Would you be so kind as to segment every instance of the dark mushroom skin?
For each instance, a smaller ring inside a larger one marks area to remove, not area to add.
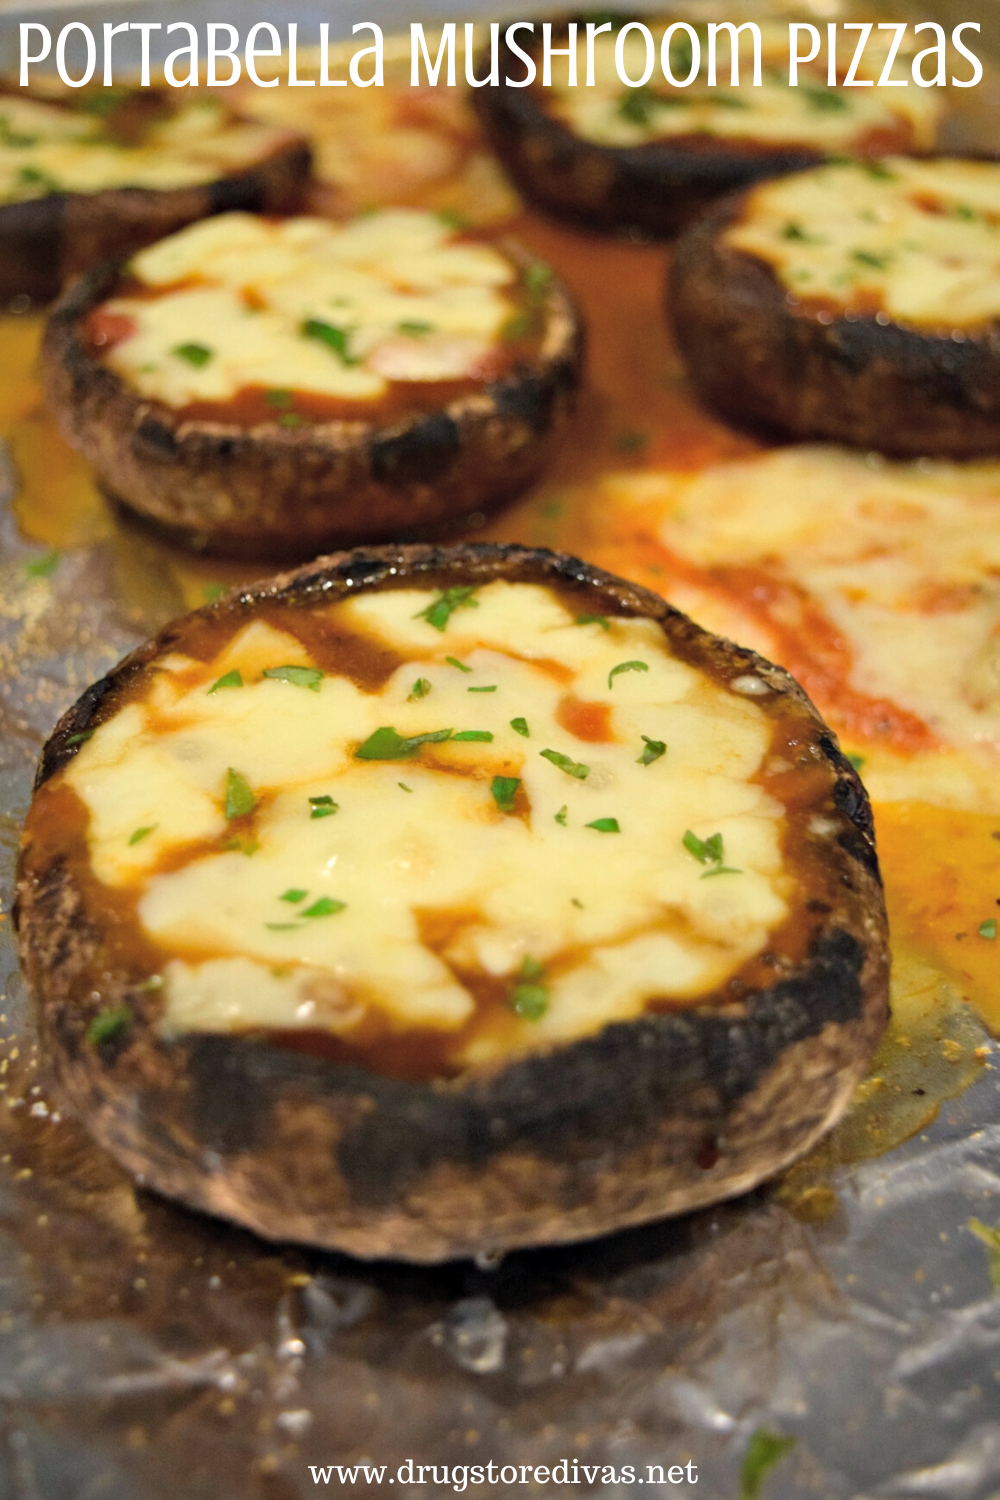
[[[633,147],[609,147],[585,139],[544,109],[544,90],[536,84],[523,88],[505,86],[505,77],[522,78],[525,66],[500,37],[499,86],[476,89],[471,100],[490,143],[524,198],[547,213],[576,226],[607,232],[669,238],[719,197],[763,179],[816,165],[824,154],[808,146],[699,134],[673,136]],[[518,43],[530,53],[533,39],[522,33]]]
[[[778,966],[771,982],[606,1026],[597,1034],[445,1080],[410,1081],[280,1048],[259,1034],[160,1036],[158,995],[132,975],[102,967],[102,934],[64,863],[39,861],[29,830],[18,867],[17,917],[21,956],[62,1093],[100,1142],[145,1184],[192,1206],[237,1221],[269,1239],[302,1241],[363,1256],[426,1262],[594,1236],[743,1193],[805,1151],[842,1112],[887,1019],[887,932],[869,805],[862,784],[804,693],[781,668],[702,630],[657,596],[572,558],[519,546],[385,547],[332,556],[235,593],[168,626],[95,685],[64,715],[42,754],[38,788],[73,756],[86,730],[114,713],[123,691],[159,654],[183,647],[187,625],[210,611],[245,623],[260,602],[280,600],[308,609],[364,590],[514,580],[568,587],[604,615],[648,617],[660,623],[676,655],[729,681],[751,671],[771,689],[765,701],[793,717],[800,752],[829,788],[820,803],[833,870],[805,958]],[[97,1012],[126,1006],[131,1022],[102,1043],[86,1039]]]
[[[311,151],[305,140],[294,137],[258,162],[213,182],[168,190],[133,187],[111,188],[87,194],[62,192],[0,205],[0,305],[25,295],[38,304],[51,302],[72,276],[111,257],[132,253],[198,219],[234,210],[289,214],[301,206],[311,167]]]
[[[693,385],[704,403],[732,422],[784,437],[832,441],[897,456],[972,458],[1000,452],[1000,322],[966,331],[962,340],[877,318],[873,312],[825,313],[823,321],[796,303],[766,261],[724,243],[725,230],[738,219],[746,198],[738,194],[686,231],[672,251],[667,300],[668,315]]]
[[[300,559],[327,547],[418,534],[508,501],[529,485],[549,460],[557,434],[574,405],[583,363],[585,334],[569,292],[555,278],[544,288],[539,351],[500,377],[433,410],[380,418],[325,421],[293,429],[274,419],[252,426],[186,418],[162,403],[151,402],[100,361],[85,336],[84,320],[110,293],[122,268],[118,261],[89,271],[56,303],[42,345],[47,396],[68,441],[92,462],[108,492],[186,546],[230,556]]]

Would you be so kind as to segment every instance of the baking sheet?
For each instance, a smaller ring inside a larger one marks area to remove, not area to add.
[[[456,1492],[452,1466],[586,1465],[594,1479],[558,1486],[559,1494],[635,1494],[622,1469],[697,1465],[698,1485],[646,1482],[643,1492],[727,1500],[758,1493],[767,1500],[940,1496],[944,1500],[998,1500],[1000,1485],[1000,1250],[987,1233],[1000,1216],[1000,1083],[988,1037],[938,971],[897,953],[897,1016],[869,1087],[831,1139],[783,1181],[730,1205],[575,1248],[512,1255],[498,1265],[413,1269],[275,1247],[143,1193],[58,1110],[17,970],[9,918],[17,834],[40,748],[58,715],[89,683],[166,619],[236,574],[170,552],[99,503],[71,547],[44,546],[45,515],[14,517],[14,473],[0,479],[0,1197],[0,1500],[289,1500],[319,1493],[384,1494],[371,1480],[315,1482],[309,1466],[385,1464],[385,1484],[408,1460],[437,1469],[422,1485],[396,1481],[390,1494],[434,1497]],[[592,385],[564,455],[536,492],[474,533],[569,547],[601,560],[621,541],[592,481],[605,469],[704,444],[751,450],[695,414],[657,316],[663,252],[592,241],[524,217],[517,234],[579,279],[593,332]],[[631,319],[622,327],[599,297],[600,275],[633,288]],[[468,1485],[480,1497],[536,1493],[528,1483]],[[55,445],[40,460],[56,491],[68,471]],[[650,451],[635,448],[637,423]]]

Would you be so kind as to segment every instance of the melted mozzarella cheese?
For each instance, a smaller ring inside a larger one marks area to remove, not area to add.
[[[107,362],[147,396],[177,407],[199,400],[226,401],[248,385],[300,391],[353,400],[375,399],[385,393],[389,380],[449,380],[472,376],[489,354],[513,308],[504,292],[517,278],[513,263],[489,245],[456,241],[453,230],[435,214],[397,208],[338,225],[310,217],[273,222],[238,212],[197,223],[137,254],[131,265],[136,276],[149,287],[168,289],[155,299],[122,297],[105,304],[106,311],[129,319],[136,330],[110,351]],[[194,345],[204,352],[193,361],[183,353]]]
[[[725,243],[764,259],[773,266],[787,290],[801,299],[818,298],[847,308],[856,303],[878,307],[896,321],[953,329],[985,323],[1000,317],[1000,165],[955,159],[924,161],[892,158],[880,163],[828,166],[781,179],[754,190],[739,221],[725,233]]]
[[[913,131],[915,147],[931,148],[942,109],[933,91],[909,86],[905,93],[864,87],[858,90],[828,87],[825,62],[800,65],[798,86],[789,87],[787,26],[776,22],[761,22],[762,84],[753,85],[753,51],[748,33],[740,39],[739,84],[731,87],[731,48],[728,33],[717,34],[716,86],[707,86],[708,33],[701,27],[700,74],[683,89],[671,86],[660,70],[660,43],[671,18],[645,18],[655,44],[655,67],[648,84],[638,88],[624,86],[616,64],[616,34],[594,37],[594,86],[587,87],[586,27],[580,25],[577,36],[577,87],[568,88],[567,76],[554,65],[550,109],[583,138],[605,146],[628,147],[687,134],[758,140],[772,145],[795,143],[826,151],[849,150],[870,131],[907,127]],[[623,75],[637,80],[646,73],[647,47],[641,32],[631,31],[623,41]],[[885,60],[889,38],[871,36],[856,77],[877,81]],[[683,80],[692,64],[689,56],[682,61],[678,51],[690,45],[686,33],[675,33],[672,72]],[[904,76],[909,61],[901,47],[894,76]],[[838,58],[838,78],[844,78],[850,57]]]
[[[689,1001],[716,988],[764,946],[788,911],[782,845],[785,811],[754,779],[769,748],[770,722],[760,705],[673,658],[658,625],[643,619],[579,625],[548,589],[494,582],[453,613],[443,633],[420,617],[435,595],[411,589],[367,594],[329,608],[330,623],[395,651],[404,661],[378,691],[363,691],[346,678],[327,674],[317,689],[261,676],[266,667],[310,665],[299,641],[258,621],[250,624],[208,665],[177,656],[162,659],[147,693],[97,729],[64,774],[88,809],[91,866],[100,882],[136,893],[144,931],[164,949],[165,1026],[172,1031],[320,1027],[346,1035],[374,1014],[393,1027],[462,1028],[477,1005],[463,976],[481,974],[512,988],[526,960],[547,970],[548,1007],[540,1019],[518,1021],[521,1048],[579,1036],[639,1013],[652,997]],[[364,760],[353,753],[375,730],[391,725],[402,736],[472,730],[493,739],[449,739],[397,760]],[[258,800],[251,853],[245,840],[226,848],[225,796],[230,768],[244,778]],[[610,740],[583,742],[560,723],[567,699],[580,699],[608,718]],[[688,828],[704,839],[720,833],[729,873],[711,880],[683,843]],[[494,776],[518,779],[525,807],[504,812],[492,790]],[[495,1037],[473,1033],[464,1060],[484,1061],[498,1049]],[[427,946],[423,922],[448,918],[445,946]],[[666,743],[666,753],[644,766],[645,737]],[[237,670],[244,685],[209,691],[214,679]],[[587,773],[573,775],[541,754],[550,749]],[[334,799],[336,813],[314,817],[315,797]],[[587,826],[616,819],[618,833]],[[646,663],[609,678],[625,661]]]
[[[689,595],[673,589],[674,598],[712,625],[780,660],[781,648],[735,593],[727,604],[712,577],[714,567],[756,565],[804,590],[850,651],[848,688],[898,704],[931,728],[939,747],[908,756],[863,741],[865,783],[876,802],[921,800],[943,806],[1000,812],[1000,538],[996,522],[1000,500],[1000,464],[896,463],[823,447],[798,446],[715,466],[695,475],[667,472],[617,476],[608,482],[613,499],[647,512],[669,552],[695,567],[704,582]],[[831,685],[819,708],[837,723],[837,688]]]
[[[100,114],[59,107],[27,98],[4,96],[0,102],[0,201],[12,202],[60,191],[87,193],[127,186],[166,190],[205,184],[268,157],[285,138],[284,132],[262,123],[233,120],[215,101],[202,101],[182,107],[168,119],[147,124],[140,145],[123,145],[106,134]]]

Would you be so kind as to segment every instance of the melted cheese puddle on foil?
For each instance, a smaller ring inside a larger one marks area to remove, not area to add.
[[[792,143],[827,151],[847,150],[868,132],[910,125],[916,149],[931,149],[943,108],[934,89],[920,89],[910,82],[907,90],[851,89],[827,87],[825,61],[800,66],[798,87],[788,87],[788,26],[774,22],[760,22],[762,75],[760,87],[753,84],[753,50],[749,32],[740,38],[739,85],[731,86],[731,51],[728,33],[717,34],[717,85],[707,86],[708,49],[706,28],[700,28],[701,62],[699,75],[688,88],[673,88],[660,69],[660,41],[672,17],[643,17],[654,39],[656,66],[646,87],[628,88],[618,74],[615,57],[616,34],[594,38],[594,87],[587,87],[586,27],[578,26],[577,88],[567,87],[567,72],[554,59],[550,110],[583,139],[610,147],[631,147],[655,140],[691,134],[756,140],[773,145]],[[856,77],[878,81],[887,54],[888,34],[871,35]],[[641,33],[633,30],[625,39],[623,54],[624,73],[630,78],[641,79],[646,68],[646,45]],[[691,61],[680,61],[679,48],[689,44],[685,32],[674,33],[673,76],[684,79]],[[909,55],[901,46],[892,76],[899,79],[909,77]],[[851,35],[849,53],[838,57],[838,76],[844,77],[857,40]]]
[[[1000,165],[955,159],[925,162],[891,157],[870,167],[837,164],[794,175],[755,189],[740,220],[724,234],[727,245],[757,255],[773,266],[786,288],[802,299],[819,298],[848,307],[859,295],[899,321],[951,328],[985,323],[1000,316]]]
[[[40,197],[56,191],[87,193],[128,186],[168,190],[208,183],[263,159],[285,138],[285,133],[263,123],[232,120],[215,101],[204,101],[182,107],[172,117],[146,125],[140,145],[122,145],[105,135],[101,116],[5,94],[0,100],[0,201],[9,202]]]
[[[338,225],[306,216],[277,223],[239,212],[199,222],[139,253],[132,261],[133,273],[148,286],[169,288],[173,283],[190,283],[153,300],[121,297],[104,304],[107,311],[131,318],[137,331],[113,347],[106,361],[145,396],[179,407],[195,401],[226,401],[248,386],[301,391],[353,400],[378,399],[392,380],[424,381],[465,378],[489,355],[514,307],[503,291],[517,279],[514,265],[490,245],[455,240],[455,231],[434,213],[395,208]],[[304,331],[311,321],[336,331],[323,339]],[[207,352],[199,364],[178,351],[193,345]]]
[[[323,677],[318,692],[260,676],[266,666],[310,663],[298,641],[260,622],[250,623],[192,684],[190,659],[164,658],[146,700],[130,704],[98,729],[66,771],[66,780],[89,808],[91,866],[102,883],[140,890],[139,913],[146,932],[174,956],[164,966],[165,1027],[171,1031],[322,1027],[348,1035],[370,1005],[394,1027],[460,1028],[473,1014],[476,1002],[448,963],[421,942],[418,913],[468,914],[444,954],[459,966],[514,981],[526,957],[546,965],[571,952],[572,964],[549,980],[550,1005],[542,1020],[519,1022],[521,1047],[576,1037],[638,1014],[653,996],[692,1000],[721,984],[762,947],[787,911],[781,847],[785,810],[752,781],[769,747],[770,722],[759,706],[671,657],[657,625],[639,619],[579,625],[544,587],[495,582],[477,591],[478,608],[457,609],[443,634],[414,616],[436,596],[424,591],[378,592],[330,607],[331,621],[413,656],[374,694],[336,676]],[[224,790],[229,767],[237,768],[264,803],[256,822],[257,851],[200,853],[170,874],[158,870],[164,857],[187,842],[225,834]],[[434,745],[433,761],[467,770],[460,776],[418,759],[378,762],[354,759],[353,748],[385,724],[408,736],[444,728],[490,731],[494,741]],[[556,708],[568,694],[609,707],[614,743],[584,743],[559,725]],[[703,838],[722,833],[726,861],[743,872],[711,879],[681,843],[688,827]],[[490,792],[494,774],[521,777],[531,808],[527,818],[500,812]],[[585,781],[569,775],[539,754],[549,747],[591,768]],[[296,915],[324,896],[348,903],[343,911],[311,920]],[[330,795],[340,807],[334,816],[313,819],[308,798]],[[642,734],[669,744],[666,755],[644,767]],[[236,667],[246,686],[209,693],[206,686]],[[626,660],[645,660],[649,670],[620,673],[608,687],[610,669]],[[532,659],[560,662],[571,679],[562,683]],[[619,821],[620,833],[602,833],[585,825],[609,816]],[[483,1060],[497,1044],[479,1040],[466,1060]],[[417,676],[431,684],[425,697],[409,700]],[[298,904],[279,899],[288,890],[309,892]],[[512,718],[527,719],[529,739],[512,729]],[[154,831],[131,845],[132,831],[152,825]]]
[[[854,659],[848,686],[911,711],[933,731],[940,748],[905,756],[865,742],[864,781],[875,803],[915,800],[986,813],[1000,813],[1000,464],[898,463],[819,446],[796,446],[690,473],[618,474],[606,482],[614,499],[651,514],[660,539],[675,555],[706,570],[719,565],[754,565],[804,588],[849,646]],[[780,659],[780,652],[736,597],[728,609],[705,576],[706,590],[671,589],[674,600],[711,626]],[[836,721],[836,700],[818,706]]]

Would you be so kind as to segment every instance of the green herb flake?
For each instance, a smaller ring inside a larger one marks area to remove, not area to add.
[[[431,684],[429,680],[421,677],[415,681],[406,701],[415,701],[423,698],[429,694],[431,690]]]
[[[648,126],[651,113],[657,101],[651,91],[644,84],[631,88],[620,97],[617,106],[617,113],[622,120],[641,128]]]
[[[404,783],[398,782],[397,784],[404,792],[412,794],[413,788]]]
[[[297,888],[289,888],[277,899],[292,904],[297,904],[305,900],[308,894],[308,890]]]
[[[867,175],[877,181],[893,181],[897,180],[896,174],[886,167],[882,162],[873,160],[862,163],[863,169]]]
[[[226,841],[223,847],[228,852],[239,852],[249,858],[261,847],[256,839],[243,839],[232,837]]]
[[[52,193],[62,191],[59,182],[52,176],[44,171],[30,165],[26,165],[19,168],[18,179],[21,185],[32,187],[41,187],[45,192]]]
[[[277,409],[290,408],[293,403],[293,396],[291,391],[282,389],[273,389],[265,392],[264,398],[267,405]]]
[[[262,677],[285,682],[316,692],[320,692],[320,683],[325,675],[323,671],[314,667],[306,667],[294,665],[285,665],[266,669],[262,673]]]
[[[553,272],[549,266],[541,262],[534,262],[527,267],[524,273],[523,282],[525,288],[528,293],[536,296],[546,291],[553,278]]]
[[[613,680],[617,675],[628,672],[648,672],[649,668],[647,663],[637,660],[633,660],[618,664],[609,672],[608,683],[609,690],[612,686]]]
[[[470,221],[466,215],[457,210],[451,209],[443,209],[436,212],[436,217],[443,226],[453,231],[461,231],[470,228]]]
[[[278,419],[278,425],[284,428],[292,429],[301,427],[306,425],[306,418],[299,414],[294,412],[289,412],[281,415]]]
[[[846,99],[831,88],[804,83],[799,86],[808,105],[818,112],[825,112],[829,113],[846,111],[849,107]]]
[[[241,673],[238,669],[233,669],[216,680],[207,691],[209,695],[225,689],[239,688],[244,685]]]
[[[90,730],[82,731],[69,736],[64,742],[67,747],[78,745],[88,740],[93,737],[95,730],[91,729]]]
[[[85,1034],[86,1039],[91,1045],[99,1046],[116,1038],[131,1025],[132,1013],[128,1005],[122,1005],[116,1008],[102,1010],[90,1021]]]
[[[518,789],[521,784],[520,778],[512,777],[494,776],[491,783],[491,794],[498,809],[504,813],[513,813],[515,809],[515,800]]]
[[[330,795],[316,795],[308,798],[311,807],[310,818],[312,820],[324,818],[335,815],[339,810],[339,806]]]
[[[722,875],[736,874],[743,873],[742,869],[719,864],[704,872],[700,878],[702,879]]]
[[[581,910],[585,909],[583,903],[577,897],[572,897],[570,900],[570,904],[577,908]]]
[[[358,364],[360,361],[350,356],[348,349],[348,332],[342,328],[319,319],[312,318],[304,321],[300,327],[301,335],[322,343],[338,355],[343,364],[350,366]]]
[[[210,604],[219,600],[227,591],[227,585],[220,583],[212,583],[205,586],[203,596],[206,603]]]
[[[762,1483],[767,1473],[779,1463],[781,1459],[796,1446],[796,1437],[778,1435],[760,1426],[753,1434],[742,1462],[740,1473],[740,1500],[758,1500]]]
[[[494,737],[493,733],[485,730],[467,730],[456,733],[452,737],[452,742],[478,742],[489,743],[493,741]]]
[[[981,922],[978,928],[979,935],[985,939],[991,941],[995,941],[997,937],[998,927],[998,922],[996,918],[989,918]]]
[[[533,957],[525,956],[518,972],[517,981],[511,992],[510,1003],[513,1010],[524,1019],[534,1021],[541,1019],[548,1008],[550,996],[547,986],[543,983],[545,976],[545,966]]]
[[[500,336],[503,341],[509,342],[528,337],[533,333],[535,326],[535,321],[531,314],[526,312],[521,312],[513,315],[505,322],[500,331]]]
[[[606,632],[610,632],[611,627],[608,619],[605,615],[584,613],[577,616],[575,622],[577,625],[596,624]]]
[[[593,821],[585,825],[587,827],[603,833],[618,833],[621,831],[617,819],[612,817],[604,817]]]
[[[161,990],[164,985],[164,980],[162,975],[158,974],[154,974],[138,985],[136,987],[139,992],[153,992]]]
[[[491,685],[487,686],[471,686],[466,689],[467,692],[472,693],[492,693],[497,691],[497,685]]]
[[[879,270],[886,270],[892,257],[886,254],[880,254],[864,249],[856,249],[850,252],[851,260],[861,265]]]
[[[246,778],[238,771],[230,767],[227,771],[225,793],[225,819],[230,820],[245,816],[252,812],[256,804],[256,798]]]
[[[967,1220],[967,1228],[987,1247],[989,1254],[989,1268],[992,1284],[996,1290],[1000,1292],[1000,1224],[990,1227],[977,1218],[973,1217]]]
[[[440,632],[445,630],[452,614],[459,608],[477,608],[479,602],[472,597],[479,585],[460,585],[445,589],[425,609],[418,612],[413,618],[426,620],[431,626]]]
[[[303,917],[309,919],[318,918],[338,913],[345,909],[347,903],[330,897],[325,896],[320,898],[302,912]]]
[[[584,764],[575,762],[568,756],[560,752],[550,749],[545,749],[538,753],[544,758],[568,775],[580,780],[584,780],[588,777],[590,768]]]
[[[847,753],[846,758],[856,772],[860,772],[864,765],[866,760],[866,756],[856,753]]]
[[[637,761],[639,765],[648,766],[666,754],[667,747],[666,743],[649,737],[644,734],[640,736],[645,743],[645,748]]]
[[[517,717],[510,721],[510,727],[514,729],[516,733],[524,737],[530,737],[529,727],[525,718],[521,717]]]
[[[154,831],[158,826],[158,822],[152,825],[148,825],[136,828],[130,836],[128,842],[129,847],[135,846],[143,840]]]
[[[267,922],[263,925],[269,930],[274,931],[285,931],[298,930],[302,924],[297,922]]]
[[[41,557],[28,562],[24,566],[25,575],[32,578],[46,578],[52,575],[61,561],[61,554],[54,549]]]
[[[567,814],[568,810],[567,805],[563,805],[558,812],[554,816],[554,820],[563,827],[567,826]]]
[[[974,220],[978,217],[975,211],[971,207],[961,204],[957,204],[953,206],[953,212],[956,217],[962,220],[969,221]]]
[[[704,840],[697,837],[692,830],[688,829],[685,833],[682,840],[684,848],[696,859],[703,864],[713,863],[721,864],[723,857],[723,838],[721,833],[716,833]]]
[[[171,351],[173,355],[185,361],[196,368],[202,368],[213,358],[213,351],[206,346],[192,342],[175,346]]]
[[[433,333],[435,329],[433,324],[425,321],[411,320],[404,320],[396,325],[397,332],[409,337],[418,338]]]
[[[441,743],[451,739],[453,732],[451,728],[409,737],[401,736],[392,726],[383,726],[373,732],[368,738],[354,753],[355,758],[374,761],[389,761],[410,758],[424,743]]]
[[[451,665],[460,671],[466,674],[470,674],[473,669],[453,656],[445,656],[446,663]]]

